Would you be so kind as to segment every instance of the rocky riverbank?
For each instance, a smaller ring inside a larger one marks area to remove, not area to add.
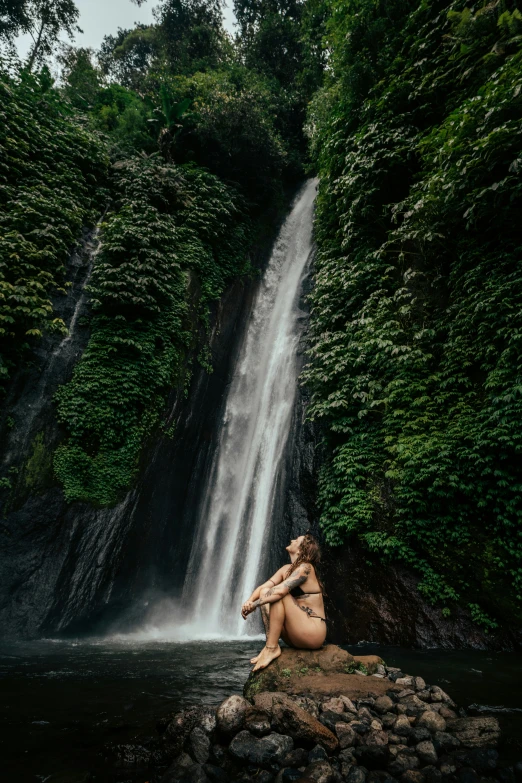
[[[282,656],[265,670],[248,677],[243,696],[231,695],[217,707],[192,707],[163,718],[157,726],[158,736],[140,745],[111,745],[104,753],[105,763],[112,768],[115,779],[127,783],[226,783],[254,781],[258,783],[289,783],[293,781],[328,783],[517,783],[522,782],[522,763],[506,767],[499,756],[500,727],[495,716],[470,717],[439,687],[384,663],[378,656],[353,656],[331,644],[318,651],[283,650]]]

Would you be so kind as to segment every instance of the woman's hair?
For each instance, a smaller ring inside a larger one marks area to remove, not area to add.
[[[319,544],[313,535],[307,532],[304,536],[299,548],[296,560],[290,565],[285,577],[286,580],[302,563],[309,563],[313,565],[316,573],[316,577],[321,591],[325,594],[325,589],[318,572],[318,568],[321,558],[321,552]]]

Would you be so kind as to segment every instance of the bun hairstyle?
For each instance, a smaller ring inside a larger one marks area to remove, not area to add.
[[[290,565],[285,577],[286,580],[302,563],[309,563],[313,565],[316,573],[316,577],[321,591],[326,595],[324,586],[319,576],[318,569],[321,559],[321,550],[318,542],[309,531],[304,536],[299,548],[296,560]]]

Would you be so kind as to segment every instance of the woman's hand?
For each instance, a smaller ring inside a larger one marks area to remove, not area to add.
[[[247,600],[242,606],[241,610],[241,614],[244,620],[245,618],[257,608],[253,601]]]

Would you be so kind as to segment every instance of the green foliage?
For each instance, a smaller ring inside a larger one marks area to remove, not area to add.
[[[330,81],[311,107],[308,126],[321,177],[317,214],[318,252],[309,363],[303,378],[312,391],[311,418],[324,420],[329,453],[320,481],[321,522],[330,543],[337,545],[353,534],[383,558],[401,559],[420,572],[419,590],[431,601],[466,603],[475,621],[487,629],[496,628],[496,619],[521,617],[522,569],[522,429],[522,384],[519,343],[522,332],[522,275],[520,246],[522,90],[518,9],[510,2],[468,10],[461,1],[449,4],[391,0],[378,4],[355,0],[349,4],[333,2],[329,30],[332,67]]]
[[[168,394],[173,386],[182,391],[187,382],[187,353],[196,338],[197,320],[208,327],[209,304],[220,296],[228,280],[249,270],[246,252],[249,238],[249,221],[240,209],[238,195],[210,174],[193,166],[173,166],[156,155],[149,158],[136,157],[118,165],[119,208],[103,223],[102,249],[94,265],[90,288],[93,315],[89,345],[75,369],[72,380],[57,392],[58,415],[68,432],[68,440],[57,449],[54,468],[69,500],[84,500],[100,505],[114,504],[134,480],[144,439],[157,427]],[[191,289],[195,281],[199,289],[197,297]]]
[[[79,236],[81,227],[92,220],[106,196],[105,175],[108,162],[104,145],[97,135],[87,130],[70,111],[55,89],[49,86],[48,74],[44,71],[39,77],[33,77],[23,74],[18,80],[1,73],[0,90],[0,336],[2,340],[2,351],[0,355],[0,381],[6,380],[26,347],[46,329],[50,331],[64,331],[64,323],[52,312],[51,295],[64,281],[65,263]]]

